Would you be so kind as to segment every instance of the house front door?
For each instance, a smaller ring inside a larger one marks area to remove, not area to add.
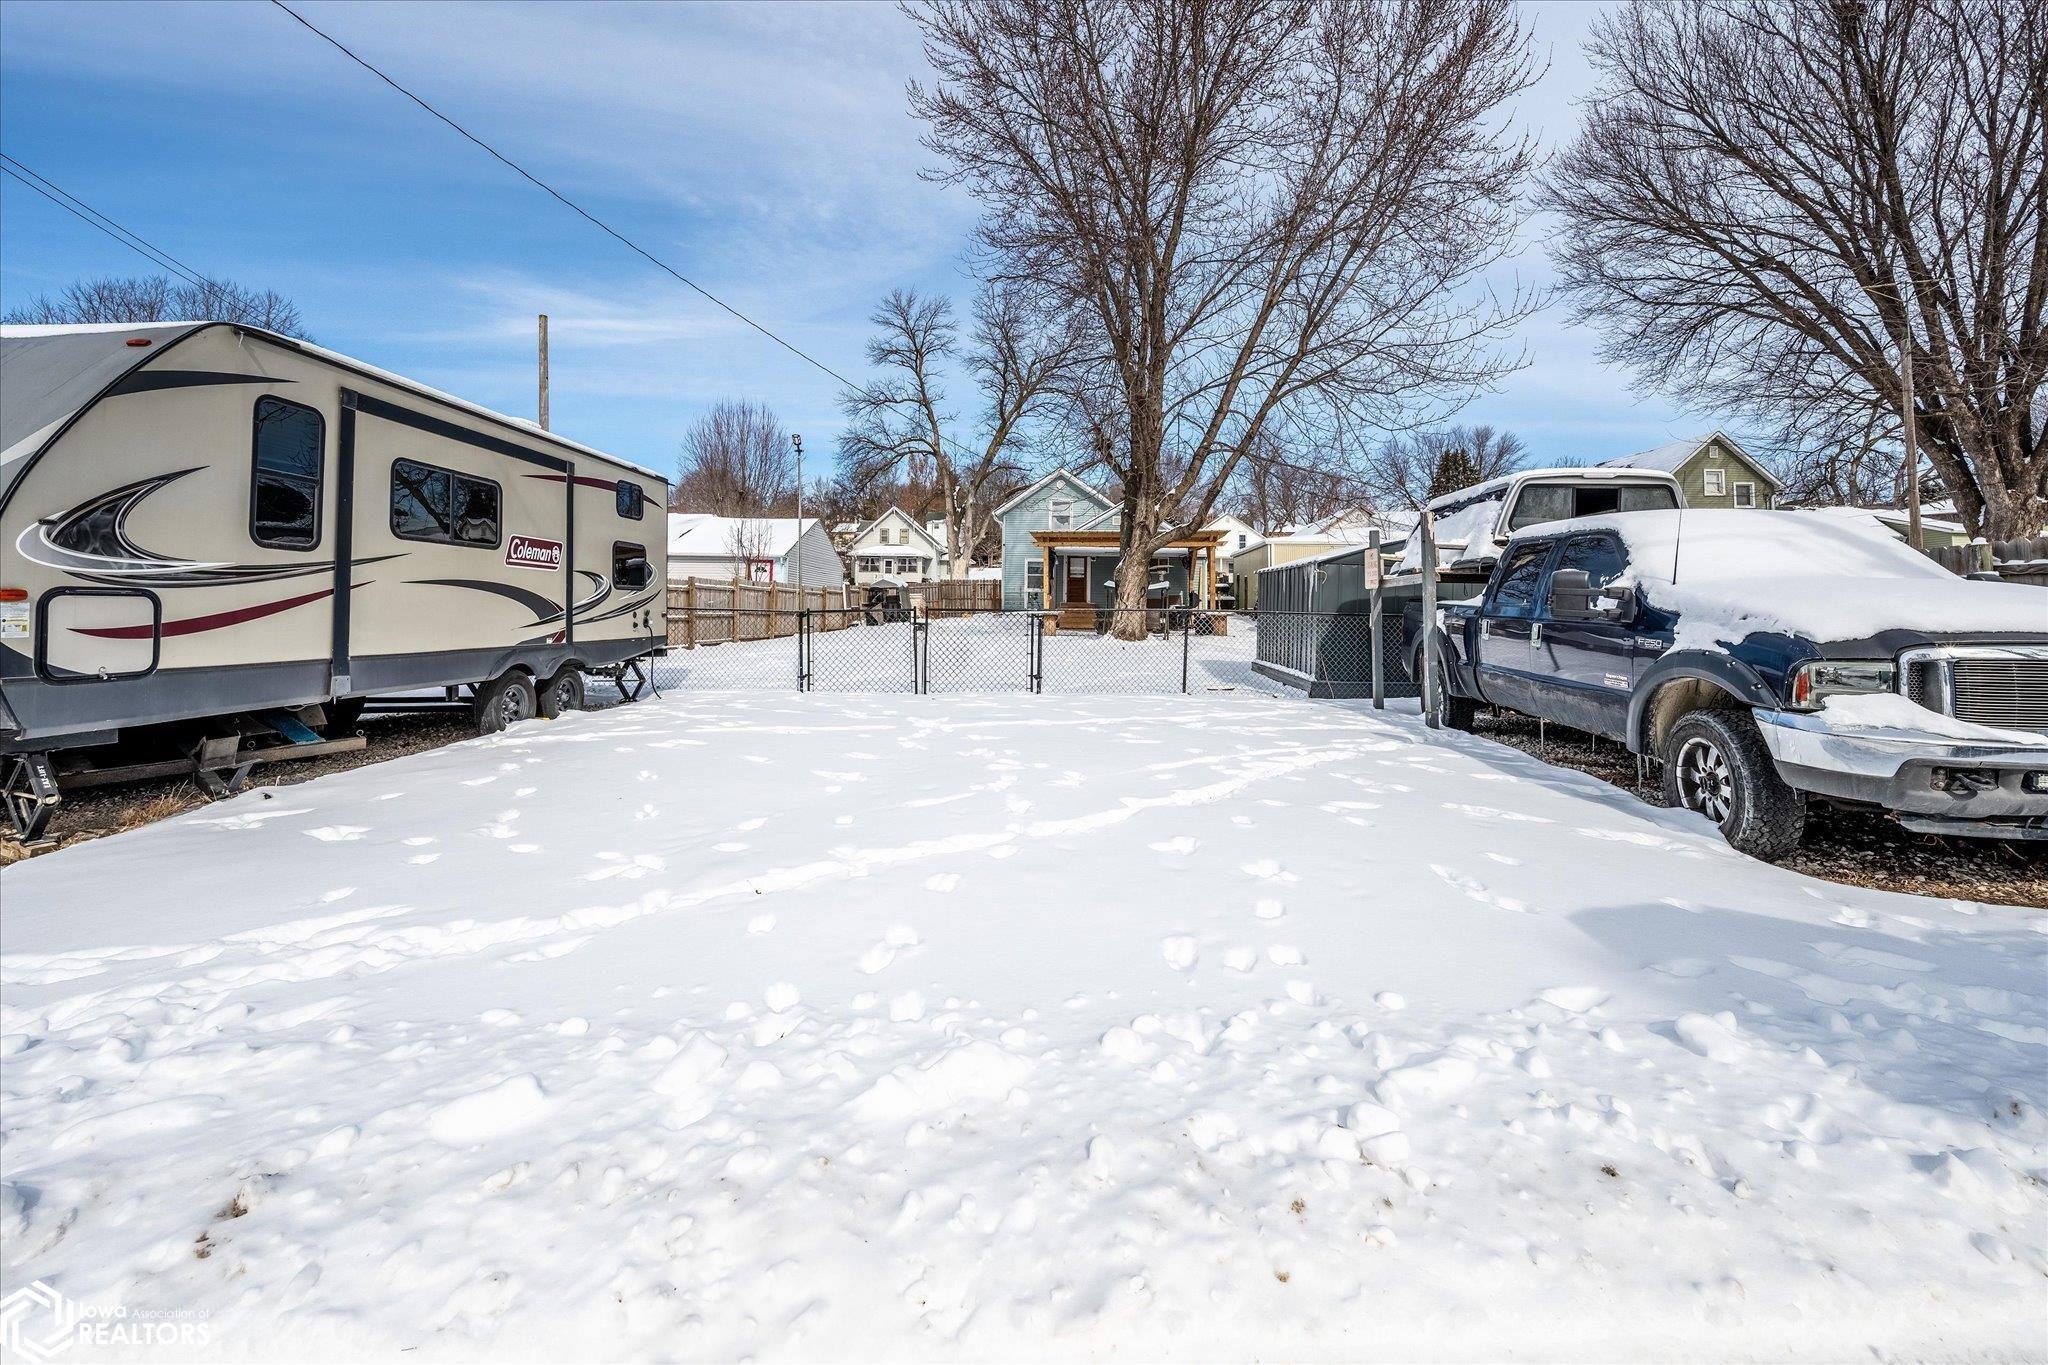
[[[1087,561],[1084,557],[1071,557],[1066,560],[1066,586],[1064,600],[1065,605],[1085,604],[1089,601],[1088,586]]]

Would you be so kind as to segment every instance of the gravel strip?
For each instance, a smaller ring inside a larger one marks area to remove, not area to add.
[[[2048,845],[2016,841],[1950,838],[1912,833],[1881,813],[1835,808],[1818,802],[1811,804],[1804,844],[1779,865],[1823,880],[1912,894],[2032,907],[2048,907]],[[1638,784],[1635,758],[1621,744],[1552,724],[1541,737],[1537,721],[1517,715],[1481,712],[1475,732],[1557,765],[1589,773],[1657,805],[1666,805],[1654,767],[1646,784]]]

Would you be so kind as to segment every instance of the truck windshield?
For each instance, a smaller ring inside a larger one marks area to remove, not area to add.
[[[1531,483],[1523,487],[1510,515],[1508,530],[1514,531],[1545,522],[1622,512],[1673,509],[1677,504],[1673,492],[1667,485],[1587,485]]]

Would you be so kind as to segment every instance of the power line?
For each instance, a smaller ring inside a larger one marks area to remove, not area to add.
[[[850,390],[859,390],[859,385],[762,324],[710,292],[491,145],[327,32],[315,25],[282,0],[270,2],[323,41],[516,174],[697,294]],[[1328,473],[1276,457],[1244,452],[1242,459],[1313,475]],[[980,459],[978,455],[947,436],[939,439],[967,459]]]
[[[492,146],[298,13],[281,0],[271,2],[325,42],[511,170],[688,288],[848,388],[859,388],[846,377],[708,291]]]
[[[198,288],[207,289],[211,284],[204,276],[41,175],[9,155],[0,152],[0,170],[79,219]]]

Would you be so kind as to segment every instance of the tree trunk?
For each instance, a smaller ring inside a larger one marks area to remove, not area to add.
[[[1113,604],[1116,609],[1112,619],[1111,632],[1117,639],[1128,641],[1140,640],[1146,637],[1148,621],[1146,612],[1151,561],[1160,545],[1159,523],[1156,500],[1148,495],[1126,500]]]

